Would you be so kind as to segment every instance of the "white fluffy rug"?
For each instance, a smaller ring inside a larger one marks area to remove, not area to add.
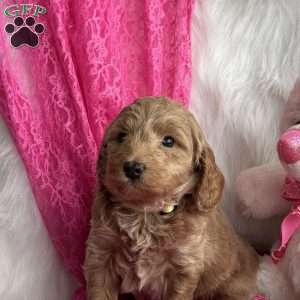
[[[2,120],[0,118],[0,300],[57,300],[70,299],[70,294],[73,288],[73,284],[68,275],[63,268],[49,238],[34,200],[25,170],[8,132]]]
[[[194,12],[192,27],[193,57],[193,80],[191,109],[195,112],[208,137],[227,180],[224,205],[226,210],[239,231],[246,235],[250,240],[264,246],[269,245],[276,236],[278,220],[259,223],[240,218],[231,204],[235,201],[234,183],[237,175],[243,169],[275,159],[275,142],[278,132],[280,113],[296,78],[300,73],[300,4],[298,0],[207,0],[202,2],[198,0]],[[3,122],[0,119],[0,300],[62,300],[69,299],[74,286],[70,278],[63,269],[44,228],[29,186],[23,166]]]

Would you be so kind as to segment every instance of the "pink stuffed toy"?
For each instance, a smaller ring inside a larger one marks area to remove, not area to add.
[[[237,180],[237,190],[239,197],[239,201],[238,205],[239,209],[244,216],[259,219],[267,219],[276,216],[281,217],[281,224],[278,230],[279,241],[275,245],[271,251],[271,255],[262,257],[258,279],[258,283],[261,291],[271,300],[300,300],[300,124],[296,124],[300,121],[300,81],[295,86],[286,105],[281,122],[281,129],[283,133],[280,137],[277,145],[277,149],[280,163],[266,165],[246,170],[240,174]]]

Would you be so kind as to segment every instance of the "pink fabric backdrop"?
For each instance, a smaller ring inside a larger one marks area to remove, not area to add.
[[[192,0],[131,0],[96,0],[74,1],[57,0],[45,1],[29,1],[46,7],[47,13],[36,16],[36,22],[44,24],[45,30],[40,36],[40,43],[35,49],[25,45],[14,49],[10,44],[10,35],[4,31],[5,24],[13,22],[14,17],[8,17],[1,13],[0,24],[0,112],[7,122],[26,167],[37,203],[50,236],[65,265],[74,275],[80,283],[84,284],[81,266],[84,258],[84,245],[88,232],[88,224],[93,191],[95,182],[95,165],[98,149],[106,126],[119,111],[138,96],[151,95],[168,95],[187,104],[191,80],[190,23]],[[10,4],[25,2],[23,1],[1,1],[1,11]],[[82,298],[83,293],[79,292],[77,299]]]

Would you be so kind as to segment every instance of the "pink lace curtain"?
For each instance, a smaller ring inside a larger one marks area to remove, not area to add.
[[[20,154],[23,158],[37,203],[50,236],[65,265],[74,275],[80,283],[84,284],[81,266],[84,258],[84,246],[88,231],[88,225],[95,181],[95,164],[100,143],[106,126],[119,111],[137,97],[148,95],[167,95],[185,103],[188,101],[191,77],[190,32],[191,0],[96,0],[74,1],[57,0],[45,1],[29,1],[34,4],[25,8],[21,5],[24,1],[4,1],[0,2],[1,11],[11,5],[18,4],[7,9],[0,18],[0,112],[8,124]],[[32,20],[26,19],[29,15],[33,16]]]

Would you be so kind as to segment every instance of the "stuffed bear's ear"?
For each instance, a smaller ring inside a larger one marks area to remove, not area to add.
[[[206,141],[202,132],[197,122],[193,116],[191,116],[191,122],[193,145],[193,151],[194,169],[196,173],[197,177],[197,181],[193,191],[192,196],[196,205],[200,211],[207,211],[211,209],[216,206],[221,199],[222,194],[224,186],[224,179],[223,175],[215,162],[215,158],[213,152],[210,147]]]

